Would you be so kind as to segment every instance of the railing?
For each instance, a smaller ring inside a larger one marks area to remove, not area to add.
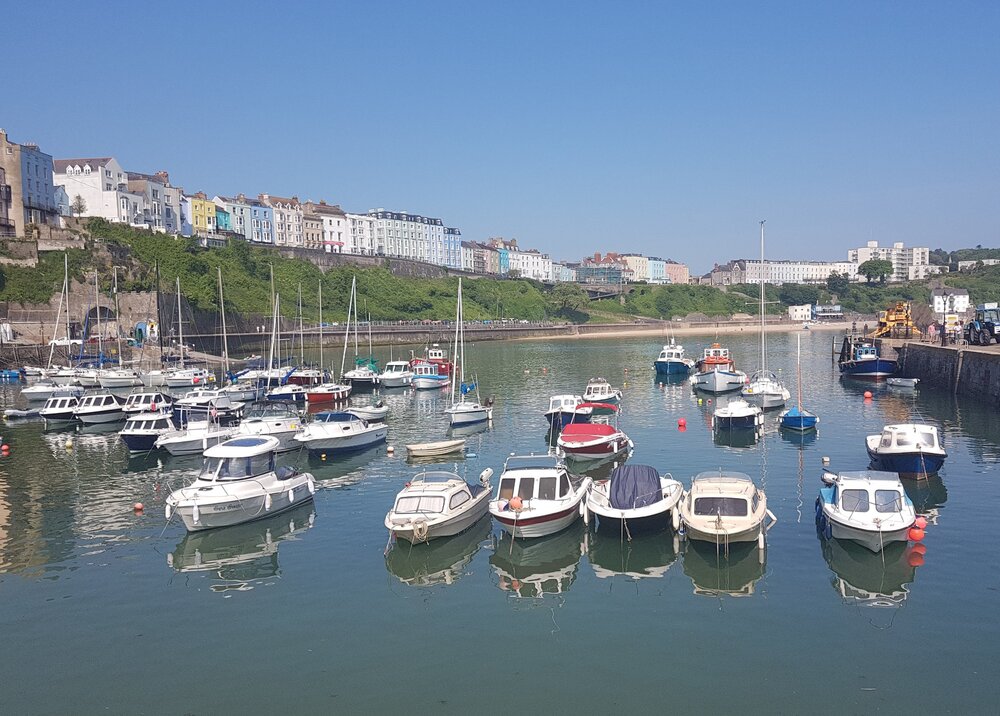
[[[0,219],[0,236],[5,237],[12,237],[16,236],[16,228],[14,223],[6,219]]]

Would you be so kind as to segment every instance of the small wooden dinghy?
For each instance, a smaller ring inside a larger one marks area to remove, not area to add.
[[[907,387],[911,388],[916,387],[919,382],[918,378],[891,377],[886,379],[887,384],[894,387]]]
[[[462,451],[466,443],[465,439],[455,439],[449,440],[406,445],[409,457],[428,457],[446,455]]]

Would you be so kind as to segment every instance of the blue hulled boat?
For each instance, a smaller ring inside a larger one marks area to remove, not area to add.
[[[947,454],[940,444],[936,427],[924,424],[886,425],[880,435],[870,435],[866,437],[866,447],[874,469],[898,473],[901,477],[924,478],[937,473],[943,465]]]
[[[895,373],[896,369],[896,361],[882,357],[878,346],[868,340],[851,336],[846,336],[840,353],[839,366],[843,375],[856,378],[877,379],[885,378]]]
[[[654,364],[657,375],[688,375],[694,366],[694,362],[691,358],[686,358],[684,348],[671,340],[670,344],[664,346]]]
[[[814,430],[819,420],[817,416],[809,411],[802,408],[801,353],[801,334],[797,334],[797,405],[780,412],[780,428],[802,432]]]

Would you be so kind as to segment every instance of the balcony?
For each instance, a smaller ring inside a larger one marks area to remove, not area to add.
[[[7,219],[0,219],[0,237],[16,237],[16,228],[14,223]]]

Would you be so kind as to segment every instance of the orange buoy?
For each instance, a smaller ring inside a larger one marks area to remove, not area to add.
[[[915,521],[914,525],[921,530],[925,530],[928,524],[926,518],[923,516],[918,516]]]
[[[872,399],[873,395],[871,391],[865,391],[864,396],[865,399],[868,400]]]
[[[136,513],[141,513],[144,509],[144,505],[140,502],[136,502],[133,508]]]
[[[916,568],[924,565],[925,559],[924,555],[918,552],[913,552],[909,554],[907,559],[909,566]]]
[[[919,542],[923,539],[925,535],[925,531],[914,526],[909,530],[908,535],[909,540],[915,542]]]
[[[519,496],[515,496],[510,499],[508,504],[511,509],[515,510],[519,510],[522,508],[523,504],[522,498]]]

